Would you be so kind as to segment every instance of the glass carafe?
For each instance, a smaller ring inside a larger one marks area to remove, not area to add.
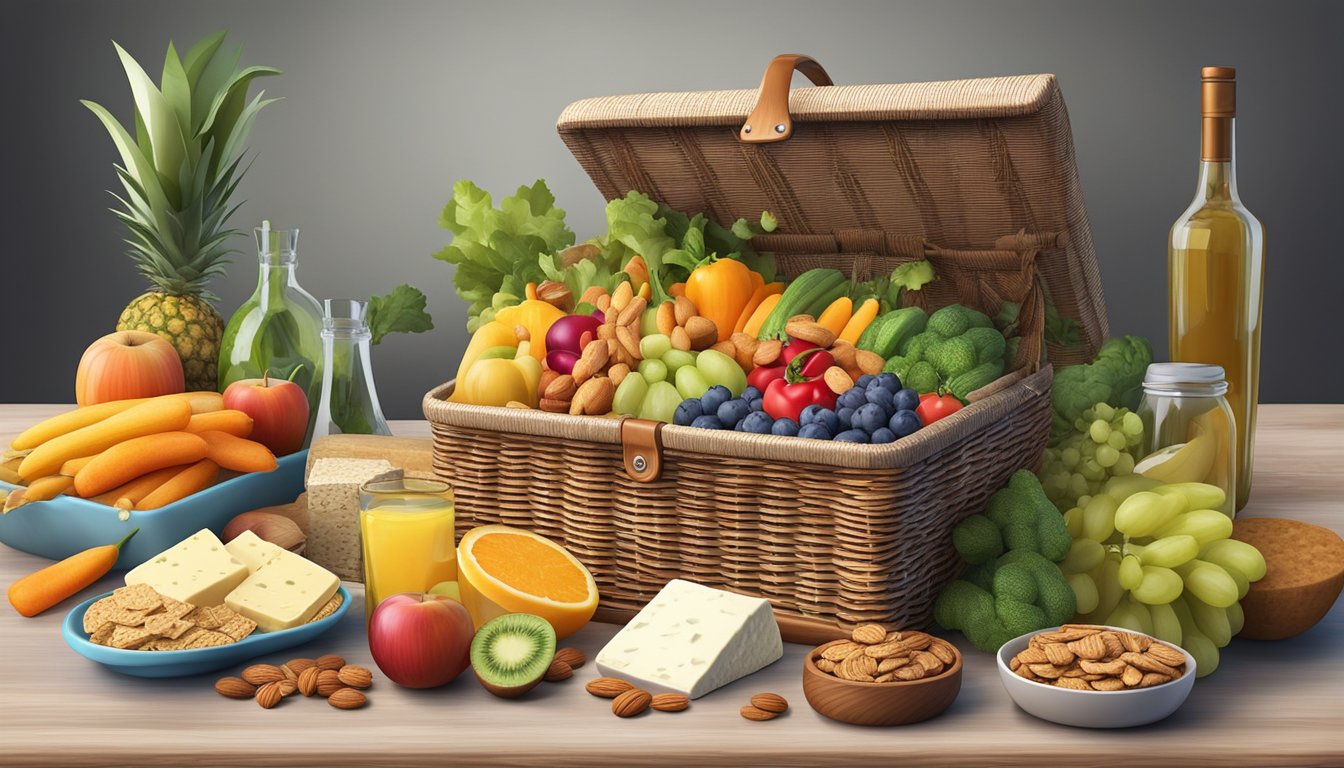
[[[310,407],[309,439],[312,431],[320,388],[322,308],[315,298],[300,286],[296,278],[296,251],[299,229],[278,230],[265,223],[255,230],[259,262],[257,287],[252,295],[231,317],[223,336],[219,365],[220,392],[237,380],[270,377],[294,381],[307,392]]]
[[[323,353],[321,388],[313,436],[342,433],[391,435],[382,413],[374,382],[370,358],[371,333],[366,323],[367,302],[350,299],[326,299],[324,303],[323,327],[320,333]]]

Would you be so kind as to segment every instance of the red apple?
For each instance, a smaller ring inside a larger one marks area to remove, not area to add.
[[[184,375],[180,357],[172,345],[153,333],[142,331],[122,331],[105,335],[94,342],[85,350],[78,366],[75,387],[76,403],[82,406],[117,400],[152,397],[184,392]]]
[[[372,613],[368,629],[369,646],[374,660],[381,671],[396,684],[411,688],[429,688],[442,686],[457,678],[469,665],[470,648],[474,633],[471,617],[462,603],[445,596],[419,593],[399,593],[383,599]]]
[[[261,379],[243,379],[230,384],[223,393],[223,408],[244,411],[253,419],[254,425],[249,438],[266,446],[278,457],[301,450],[308,429],[309,407],[306,393],[298,384],[283,380],[272,380],[266,376]]]

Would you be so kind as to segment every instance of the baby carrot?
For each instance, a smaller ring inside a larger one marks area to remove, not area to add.
[[[132,438],[107,448],[75,475],[75,491],[83,497],[95,496],[155,470],[170,466],[194,463],[206,457],[209,447],[201,436],[179,431],[172,431]]]
[[[209,459],[204,459],[179,471],[135,504],[135,509],[140,510],[156,509],[186,497],[207,487],[215,481],[219,473],[219,466]]]
[[[3,510],[4,515],[20,506],[32,502],[49,500],[70,490],[73,482],[73,478],[63,475],[52,475],[35,479],[24,489],[22,495],[13,500],[7,498]]]
[[[240,438],[246,438],[251,434],[254,423],[252,418],[244,412],[236,410],[227,409],[193,415],[184,431],[198,434],[208,431],[219,431],[226,432]]]
[[[128,510],[132,509],[146,496],[185,468],[185,466],[171,466],[145,474],[111,490],[91,498],[91,501]]]
[[[11,448],[16,451],[31,450],[48,441],[82,428],[96,424],[133,407],[147,402],[173,399],[187,402],[193,414],[198,414],[222,410],[222,395],[215,392],[188,392],[157,397],[114,401],[80,407],[47,419],[27,429],[12,441]]]
[[[66,461],[103,452],[115,445],[134,438],[175,430],[180,430],[187,425],[192,414],[191,402],[181,397],[169,396],[148,400],[94,424],[80,428],[47,441],[33,449],[20,463],[17,473],[28,479],[56,473]]]
[[[108,572],[115,564],[122,546],[137,533],[136,528],[118,543],[90,548],[22,578],[12,584],[8,590],[8,598],[15,610],[25,617],[33,617],[67,599],[92,584]]]
[[[204,456],[225,469],[246,473],[251,472],[268,472],[274,470],[277,465],[275,456],[262,444],[219,431],[205,431],[200,436],[208,445],[208,451]]]

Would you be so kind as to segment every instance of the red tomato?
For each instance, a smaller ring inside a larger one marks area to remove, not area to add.
[[[920,404],[915,410],[923,425],[927,426],[958,411],[963,407],[961,403],[955,396],[948,394],[927,393],[920,396]]]

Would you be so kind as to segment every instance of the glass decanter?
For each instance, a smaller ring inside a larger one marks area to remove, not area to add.
[[[392,435],[383,415],[374,382],[370,358],[371,334],[366,322],[368,302],[350,299],[326,299],[324,303],[323,327],[320,333],[323,352],[321,391],[313,432],[313,438],[323,435],[342,433]]]

